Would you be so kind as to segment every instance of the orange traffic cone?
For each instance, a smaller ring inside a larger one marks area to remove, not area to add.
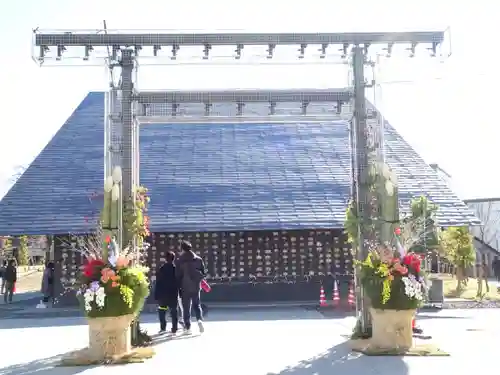
[[[333,304],[334,306],[338,306],[340,303],[340,297],[338,285],[338,281],[336,280],[334,280],[333,297]]]
[[[321,284],[320,291],[320,307],[324,307],[327,306],[327,303],[324,289],[322,285]]]
[[[349,285],[349,290],[347,302],[349,308],[355,308],[356,304],[356,300],[354,292],[353,284],[351,282]]]

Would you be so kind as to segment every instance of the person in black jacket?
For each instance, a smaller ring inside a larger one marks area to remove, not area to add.
[[[179,289],[176,274],[176,268],[174,263],[175,259],[175,254],[169,250],[166,255],[166,263],[162,265],[157,274],[155,289],[155,299],[158,304],[158,314],[160,322],[160,333],[165,333],[167,324],[166,319],[166,313],[169,309],[172,322],[171,334],[176,334],[178,327],[178,305]]]
[[[4,303],[12,303],[13,296],[15,288],[15,284],[17,281],[17,270],[16,261],[13,259],[11,259],[8,264],[5,270],[4,275],[5,284]]]
[[[203,314],[200,298],[200,294],[201,290],[200,283],[205,277],[205,265],[202,259],[193,252],[191,243],[187,241],[182,241],[181,246],[182,253],[177,260],[176,264],[177,276],[180,289],[180,294],[182,303],[183,319],[186,334],[191,334],[191,307],[193,307],[197,321],[200,333],[204,333]]]

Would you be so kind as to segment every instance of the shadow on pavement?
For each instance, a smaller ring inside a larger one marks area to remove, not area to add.
[[[50,308],[42,310],[24,310],[21,308],[16,308],[12,305],[11,310],[0,310],[0,329],[32,328],[76,325],[85,324],[83,313],[77,309],[68,310],[55,308]],[[210,309],[206,315],[205,320],[213,322],[240,321],[270,321],[293,320],[310,320],[323,319],[326,317],[317,311],[313,311],[302,308],[275,308],[239,309]],[[141,313],[141,322],[148,323],[157,322],[157,312]],[[325,318],[342,318],[350,315],[340,314],[336,314]]]
[[[383,356],[379,357],[370,357],[357,353],[351,351],[347,341],[331,348],[325,352],[309,359],[301,361],[297,364],[286,368],[278,373],[269,373],[266,375],[321,375],[344,374],[363,374],[368,372],[373,373],[388,373],[402,375],[407,375],[409,372],[407,364],[403,361],[403,357],[394,356],[392,357]]]
[[[45,319],[39,314],[34,314],[30,317],[22,317],[20,316],[0,319],[0,330],[31,328],[38,328],[59,327],[68,326],[83,325],[87,324],[83,315],[67,317],[59,315],[53,316],[52,319]],[[5,375],[1,371],[0,372],[1,375]]]
[[[81,373],[90,368],[85,366],[77,367],[57,367],[61,358],[61,354],[57,356],[35,360],[27,363],[11,365],[0,369],[0,374],[5,375],[26,375],[30,374],[45,375],[72,375]]]

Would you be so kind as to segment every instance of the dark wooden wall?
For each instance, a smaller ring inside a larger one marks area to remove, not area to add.
[[[256,302],[315,301],[319,300],[319,284],[323,283],[329,299],[334,280],[339,280],[342,296],[347,294],[348,284],[352,278],[352,254],[342,229],[325,229],[323,230],[272,231],[206,232],[172,233],[154,233],[150,239],[151,245],[147,261],[150,271],[150,277],[154,282],[157,270],[163,262],[167,251],[178,252],[181,239],[191,241],[195,252],[205,260],[209,281],[213,288],[211,293],[202,295],[207,304],[211,301],[230,303],[235,302]],[[74,299],[70,290],[76,279],[83,259],[81,252],[84,237],[72,236],[55,236],[54,241],[54,258],[56,262],[56,271],[61,280],[60,291],[60,304],[67,304]]]
[[[151,276],[154,281],[157,268],[164,262],[166,251],[178,252],[181,239],[191,241],[195,252],[205,260],[209,281],[213,286],[212,292],[203,296],[206,301],[231,302],[311,301],[319,299],[319,284],[321,281],[329,292],[333,287],[333,279],[339,280],[343,292],[347,290],[346,282],[352,279],[352,257],[350,246],[346,241],[346,237],[341,229],[325,229],[323,230],[222,232],[157,233],[152,236],[152,245],[148,260]]]

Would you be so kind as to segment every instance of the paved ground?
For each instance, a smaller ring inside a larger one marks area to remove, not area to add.
[[[87,331],[83,318],[9,319],[0,319],[0,375],[25,375],[29,374],[46,375],[68,375],[72,374],[99,375],[110,374],[117,371],[124,375],[139,372],[159,372],[170,374],[251,375],[356,375],[363,374],[416,375],[436,373],[470,374],[477,370],[478,363],[485,369],[494,368],[498,352],[496,339],[500,333],[500,322],[497,309],[467,310],[444,310],[440,312],[421,314],[419,320],[426,333],[434,336],[432,342],[451,353],[451,357],[418,358],[382,357],[367,357],[348,352],[345,336],[350,333],[354,317],[326,318],[314,311],[297,308],[277,308],[233,311],[213,311],[206,323],[206,332],[203,336],[195,335],[190,338],[178,338],[158,344],[156,357],[143,364],[128,365],[123,367],[71,368],[54,367],[59,354],[86,346]],[[144,327],[153,332],[157,329],[154,315],[146,315],[144,319]]]

